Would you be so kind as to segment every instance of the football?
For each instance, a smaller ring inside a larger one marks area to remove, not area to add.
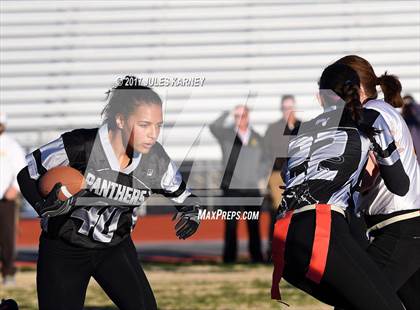
[[[84,188],[84,176],[77,170],[71,167],[65,166],[59,166],[61,167],[56,167],[49,170],[42,176],[39,182],[39,190],[42,196],[45,197],[48,195],[56,183],[61,183],[62,185],[61,189],[58,195],[58,199],[63,201],[69,198]]]

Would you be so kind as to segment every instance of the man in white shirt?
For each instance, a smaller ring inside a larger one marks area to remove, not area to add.
[[[15,256],[15,244],[17,213],[17,207],[16,203],[19,193],[19,187],[17,183],[16,177],[19,171],[26,165],[24,152],[20,145],[11,137],[4,132],[6,127],[6,117],[4,113],[0,113],[0,199],[0,243],[3,285],[14,285],[14,276],[16,269],[14,264]]]

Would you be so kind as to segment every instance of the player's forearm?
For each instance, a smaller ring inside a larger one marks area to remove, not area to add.
[[[33,206],[38,202],[42,200],[42,198],[39,193],[38,190],[37,181],[31,178],[29,174],[28,167],[24,167],[19,173],[17,177],[18,185],[19,183],[20,190],[24,198]]]
[[[383,179],[386,186],[391,192],[395,194],[400,196],[404,196],[408,192],[410,185],[410,180],[407,174],[405,173],[404,168],[400,160],[399,160],[391,166],[385,165],[379,165],[380,174]]]
[[[224,127],[225,122],[228,116],[229,116],[229,112],[226,111],[213,122],[209,125],[209,128],[212,134],[217,137],[218,136],[222,135]]]

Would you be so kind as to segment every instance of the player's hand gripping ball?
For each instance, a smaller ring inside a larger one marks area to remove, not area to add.
[[[44,198],[35,205],[35,209],[41,217],[49,217],[61,215],[67,213],[73,209],[77,198],[83,195],[84,191],[84,176],[77,170],[70,167],[56,167],[47,171],[41,178],[39,184],[39,191]]]
[[[58,193],[58,199],[64,201],[77,193],[84,188],[84,178],[82,174],[77,170],[71,167],[65,166],[59,166],[61,167],[56,167],[49,170],[40,178],[39,185],[39,189],[42,196],[46,197],[50,194],[54,187],[57,183],[61,183],[60,189]]]

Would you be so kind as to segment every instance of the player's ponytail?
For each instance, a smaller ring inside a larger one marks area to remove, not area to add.
[[[384,98],[386,102],[397,108],[401,107],[405,104],[401,96],[402,87],[400,82],[397,76],[393,75],[388,75],[386,71],[385,73],[378,78],[377,79],[377,84],[381,86],[382,91],[384,94]]]
[[[364,123],[362,113],[363,109],[362,105],[360,101],[359,92],[359,86],[355,85],[351,83],[348,83],[343,86],[343,98],[346,103],[345,108],[347,110],[351,113],[351,118],[355,123],[358,129],[366,135],[371,141],[374,135],[380,132],[373,127],[369,126]]]
[[[370,63],[365,59],[356,55],[350,55],[343,57],[335,62],[337,64],[342,64],[347,65],[357,72],[367,100],[371,99],[375,99],[379,96],[376,87],[378,85],[380,86],[384,94],[384,100],[388,103],[395,107],[402,107],[404,103],[401,97],[401,83],[395,75],[388,75],[387,72],[378,78],[375,73]]]
[[[357,72],[347,65],[341,64],[332,64],[325,69],[322,74],[319,83],[320,90],[330,90],[341,99],[339,101],[328,93],[321,96],[324,105],[337,105],[337,108],[341,108],[343,114],[342,117],[349,117],[355,126],[358,129],[370,138],[377,133],[376,129],[370,126],[365,125],[363,121],[362,111],[363,111],[359,93],[360,89],[360,80]]]
[[[361,103],[359,97],[359,86],[350,80],[347,80],[342,87],[343,88],[339,91],[340,95],[345,102],[345,108],[350,112],[352,120],[357,124],[360,120],[361,118],[362,108]]]
[[[110,129],[116,129],[116,115],[121,114],[127,117],[134,112],[135,108],[143,104],[156,104],[162,106],[162,102],[158,94],[148,87],[141,85],[141,79],[134,76],[126,76],[123,78],[118,78],[116,84],[111,89],[106,92],[107,97],[106,98],[108,101],[101,114],[103,118],[103,123],[106,123]]]

